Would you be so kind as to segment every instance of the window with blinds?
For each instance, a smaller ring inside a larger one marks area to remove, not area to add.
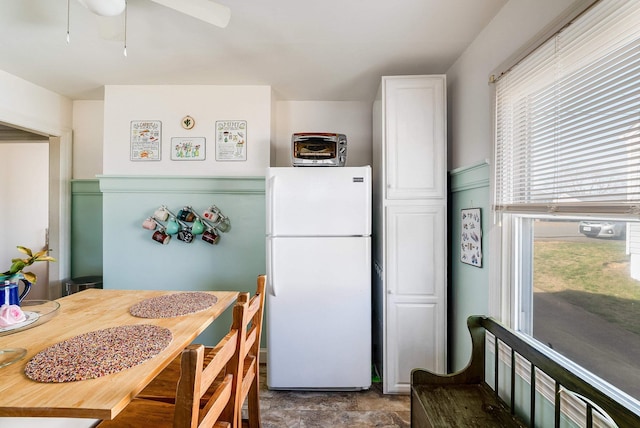
[[[492,293],[499,301],[499,313],[517,330],[533,338],[538,347],[559,353],[591,374],[594,384],[610,392],[615,399],[640,413],[640,319],[637,311],[640,299],[640,0],[576,0],[553,25],[555,29],[570,17],[575,17],[551,37],[545,40],[495,80],[495,116],[494,198],[499,220],[492,229],[494,247]],[[582,407],[569,405],[566,416],[570,419],[582,412]]]
[[[640,0],[601,0],[496,80],[495,210],[507,212],[626,214],[640,214]]]

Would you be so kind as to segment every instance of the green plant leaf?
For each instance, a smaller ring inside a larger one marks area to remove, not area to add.
[[[25,254],[29,255],[31,258],[32,254],[32,250],[26,247],[22,246],[17,246],[18,250]]]
[[[26,280],[33,284],[35,284],[37,280],[37,275],[32,272],[22,272],[23,275],[25,279]]]
[[[41,250],[32,255],[32,258],[39,259],[39,258],[44,256],[48,254],[48,250]]]
[[[48,262],[55,262],[56,259],[48,255],[49,249],[39,251],[34,254],[31,249],[23,246],[17,246],[17,249],[22,253],[28,255],[28,258],[20,259],[22,258],[15,258],[11,260],[12,263],[9,270],[3,273],[3,275],[11,275],[19,273],[23,273],[25,279],[33,283],[36,281],[36,275],[32,272],[21,272],[25,267],[39,261]]]
[[[12,262],[13,262],[9,270],[9,274],[14,274],[20,272],[23,268],[27,266],[27,265],[24,260],[20,259],[13,259]]]

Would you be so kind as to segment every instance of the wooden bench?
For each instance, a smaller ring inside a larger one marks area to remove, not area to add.
[[[595,419],[598,426],[616,426],[623,428],[640,427],[640,407],[636,401],[614,389],[601,390],[595,386],[593,375],[551,350],[538,348],[530,337],[511,331],[493,319],[481,316],[470,316],[467,322],[472,340],[472,356],[469,364],[461,371],[446,375],[435,374],[423,369],[413,369],[411,376],[411,426],[415,428],[523,427],[546,426],[559,426],[568,402],[579,403],[578,413],[584,416],[584,421],[578,421],[582,426],[593,427]],[[486,332],[490,332],[494,339],[492,354],[493,374],[492,385],[498,385],[499,393],[487,383],[485,376]],[[552,401],[547,401],[537,388],[544,382],[540,379],[547,379],[546,384],[551,384]],[[525,384],[516,368],[524,361],[529,370]],[[526,422],[516,415],[516,403],[530,407],[525,411],[519,409],[518,413],[525,413]],[[507,347],[507,364],[494,356],[503,354]],[[508,372],[505,380],[499,376]],[[544,414],[547,406],[553,410]],[[539,406],[545,406],[542,410],[536,407],[537,401]],[[542,418],[546,421],[536,421],[536,417]],[[576,412],[574,407],[572,414],[574,418]]]

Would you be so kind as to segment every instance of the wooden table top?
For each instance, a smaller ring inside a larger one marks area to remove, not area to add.
[[[89,289],[57,300],[60,304],[59,312],[52,320],[31,329],[0,337],[0,349],[13,348],[27,348],[27,356],[18,362],[0,369],[0,416],[29,417],[63,417],[113,419],[153,378],[226,309],[237,299],[238,293],[229,291],[211,291],[219,300],[211,307],[203,311],[178,317],[157,319],[139,318],[129,315],[129,307],[145,299],[171,293],[167,291]],[[63,383],[39,383],[28,378],[24,373],[25,364],[37,353],[54,344],[81,334],[106,328],[134,324],[150,324],[168,328],[174,337],[168,347],[155,357],[141,364],[117,373],[94,379]]]

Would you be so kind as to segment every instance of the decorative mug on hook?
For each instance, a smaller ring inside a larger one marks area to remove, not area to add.
[[[152,236],[153,240],[160,243],[164,245],[167,245],[171,239],[171,235],[167,234],[165,230],[166,229],[159,229],[154,232]]]
[[[214,205],[213,205],[203,212],[203,217],[208,220],[209,220],[213,222],[219,221],[218,220],[220,214],[220,210]]]
[[[191,226],[191,231],[194,235],[198,235],[203,233],[204,231],[204,226],[200,218],[196,218],[193,223],[192,228]]]
[[[178,233],[180,229],[180,225],[175,217],[171,217],[168,222],[166,228],[166,233],[169,235],[174,235]]]
[[[219,235],[216,230],[215,228],[207,228],[207,230],[203,233],[202,238],[202,240],[212,245],[214,245],[218,243],[219,239]]]
[[[142,226],[144,228],[150,230],[155,230],[158,225],[154,218],[153,217],[149,217],[143,221]]]
[[[179,240],[180,240],[186,243],[192,243],[194,239],[194,234],[190,231],[186,229],[183,229],[179,231],[177,236]]]
[[[164,205],[155,211],[153,217],[161,221],[166,221],[169,217],[169,213],[166,207]]]
[[[191,207],[186,206],[178,212],[178,219],[184,221],[189,222],[193,222],[195,218],[195,215],[192,210]]]
[[[228,232],[230,229],[230,223],[229,218],[223,215],[220,215],[219,221],[215,223],[214,227],[222,232]]]

